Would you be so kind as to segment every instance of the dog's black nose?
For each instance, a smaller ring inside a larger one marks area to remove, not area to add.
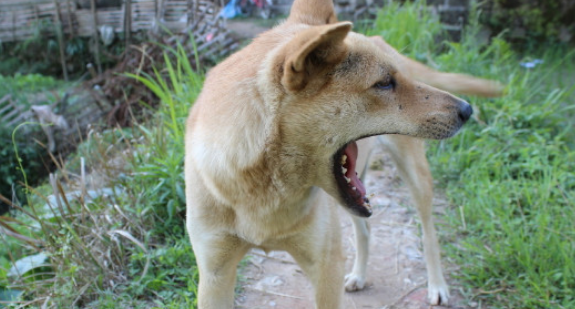
[[[473,112],[471,105],[466,102],[462,100],[460,100],[458,104],[459,106],[458,114],[461,121],[464,123],[469,119]]]

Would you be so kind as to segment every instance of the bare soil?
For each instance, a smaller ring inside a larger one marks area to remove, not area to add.
[[[361,291],[344,294],[344,308],[409,309],[431,308],[427,300],[427,278],[423,256],[419,223],[416,211],[411,203],[407,187],[403,185],[394,167],[385,153],[381,152],[375,155],[365,181],[368,193],[376,193],[370,200],[374,206],[374,213],[370,219],[371,233],[370,254],[366,287]],[[285,309],[314,308],[312,286],[294,260],[286,252],[271,252],[267,255],[262,251],[253,250],[249,255],[239,273],[239,292],[236,297],[236,309],[261,309],[266,308]],[[340,209],[344,249],[347,256],[346,271],[350,273],[355,257],[355,238],[352,224],[348,214]],[[460,295],[457,282],[448,277],[456,268],[443,261],[443,268],[450,286],[451,297],[448,306],[436,306],[432,308],[470,308],[467,301]],[[436,192],[434,202],[434,212],[436,220],[440,222],[445,209],[448,205],[445,198],[440,192]]]

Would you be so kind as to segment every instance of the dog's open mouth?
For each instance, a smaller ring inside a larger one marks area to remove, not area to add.
[[[347,144],[335,153],[333,159],[334,165],[333,170],[339,192],[345,206],[354,214],[363,217],[369,217],[372,213],[372,209],[369,200],[366,196],[366,190],[364,185],[361,181],[356,170],[356,163],[358,156],[358,148],[356,142],[354,141]]]

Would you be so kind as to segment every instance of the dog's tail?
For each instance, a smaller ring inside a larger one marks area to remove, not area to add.
[[[445,91],[458,94],[473,95],[487,97],[496,97],[502,95],[504,88],[499,82],[475,77],[465,74],[438,72],[423,64],[409,58],[405,57],[403,64],[405,72],[414,79],[416,80]]]
[[[504,86],[496,81],[479,78],[464,74],[439,72],[421,63],[411,59],[401,54],[379,36],[370,37],[378,47],[388,54],[396,57],[399,68],[402,72],[411,78],[442,90],[458,94],[473,95],[487,97],[495,97],[503,95]]]

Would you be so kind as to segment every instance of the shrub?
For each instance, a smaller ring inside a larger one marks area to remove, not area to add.
[[[481,22],[492,30],[494,34],[504,33],[503,37],[508,40],[528,47],[532,47],[539,42],[559,41],[560,40],[575,42],[575,1],[569,0],[489,0],[480,2],[479,8],[482,12],[481,18]]]
[[[25,138],[30,135],[23,136],[17,132],[14,136],[15,145],[13,144],[12,131],[4,128],[0,128],[0,163],[0,192],[3,196],[12,197],[25,204],[25,196],[24,187],[20,184],[24,183],[23,173],[27,174],[27,179],[31,180],[30,185],[35,185],[46,176],[46,168],[42,163],[42,161],[45,151],[42,147]],[[8,205],[0,201],[0,215],[8,209]],[[18,148],[18,158],[16,154],[14,147]],[[22,163],[23,170],[20,169],[19,162]],[[37,132],[39,135],[44,133]]]
[[[59,170],[51,183],[32,190],[30,206],[23,209],[12,217],[0,217],[0,226],[11,230],[13,239],[0,233],[0,301],[14,300],[5,293],[17,293],[31,305],[42,304],[46,308],[151,308],[185,308],[194,307],[197,290],[197,273],[193,251],[185,234],[182,212],[184,206],[183,191],[183,141],[184,123],[189,108],[199,93],[204,76],[193,69],[183,48],[175,50],[166,49],[166,70],[155,70],[153,75],[130,75],[148,86],[162,101],[157,114],[146,124],[139,124],[131,128],[118,128],[91,132],[78,148],[76,155],[59,165]],[[48,267],[46,277],[26,280],[25,276],[9,277],[4,270],[21,258],[39,254],[46,254]],[[49,193],[57,193],[66,197],[57,202]],[[92,190],[88,179],[100,179]],[[27,241],[33,238],[35,246],[30,246]],[[88,165],[92,170],[84,169]]]
[[[445,217],[453,229],[449,230],[447,256],[461,265],[456,275],[465,282],[465,291],[482,308],[575,308],[575,248],[573,222],[575,215],[574,199],[575,177],[572,172],[575,167],[574,97],[575,53],[572,48],[560,45],[545,45],[543,50],[534,51],[534,56],[543,60],[543,64],[530,68],[523,67],[519,64],[531,58],[517,53],[500,35],[487,44],[480,44],[477,39],[479,25],[476,12],[471,11],[470,25],[466,30],[460,43],[446,43],[442,54],[429,53],[436,67],[443,71],[462,72],[497,80],[508,85],[504,97],[492,99],[468,97],[475,110],[474,118],[451,140],[429,142],[428,158],[436,181],[445,188],[453,206]],[[413,57],[429,52],[428,37],[420,35],[422,26],[431,28],[424,19],[411,21],[409,25],[402,25],[408,18],[404,15],[419,4],[407,3],[397,11],[381,13],[384,23],[375,23],[371,33],[387,35],[398,24],[406,31],[398,36],[389,36],[389,42]],[[413,43],[407,39],[423,37],[422,41]]]

